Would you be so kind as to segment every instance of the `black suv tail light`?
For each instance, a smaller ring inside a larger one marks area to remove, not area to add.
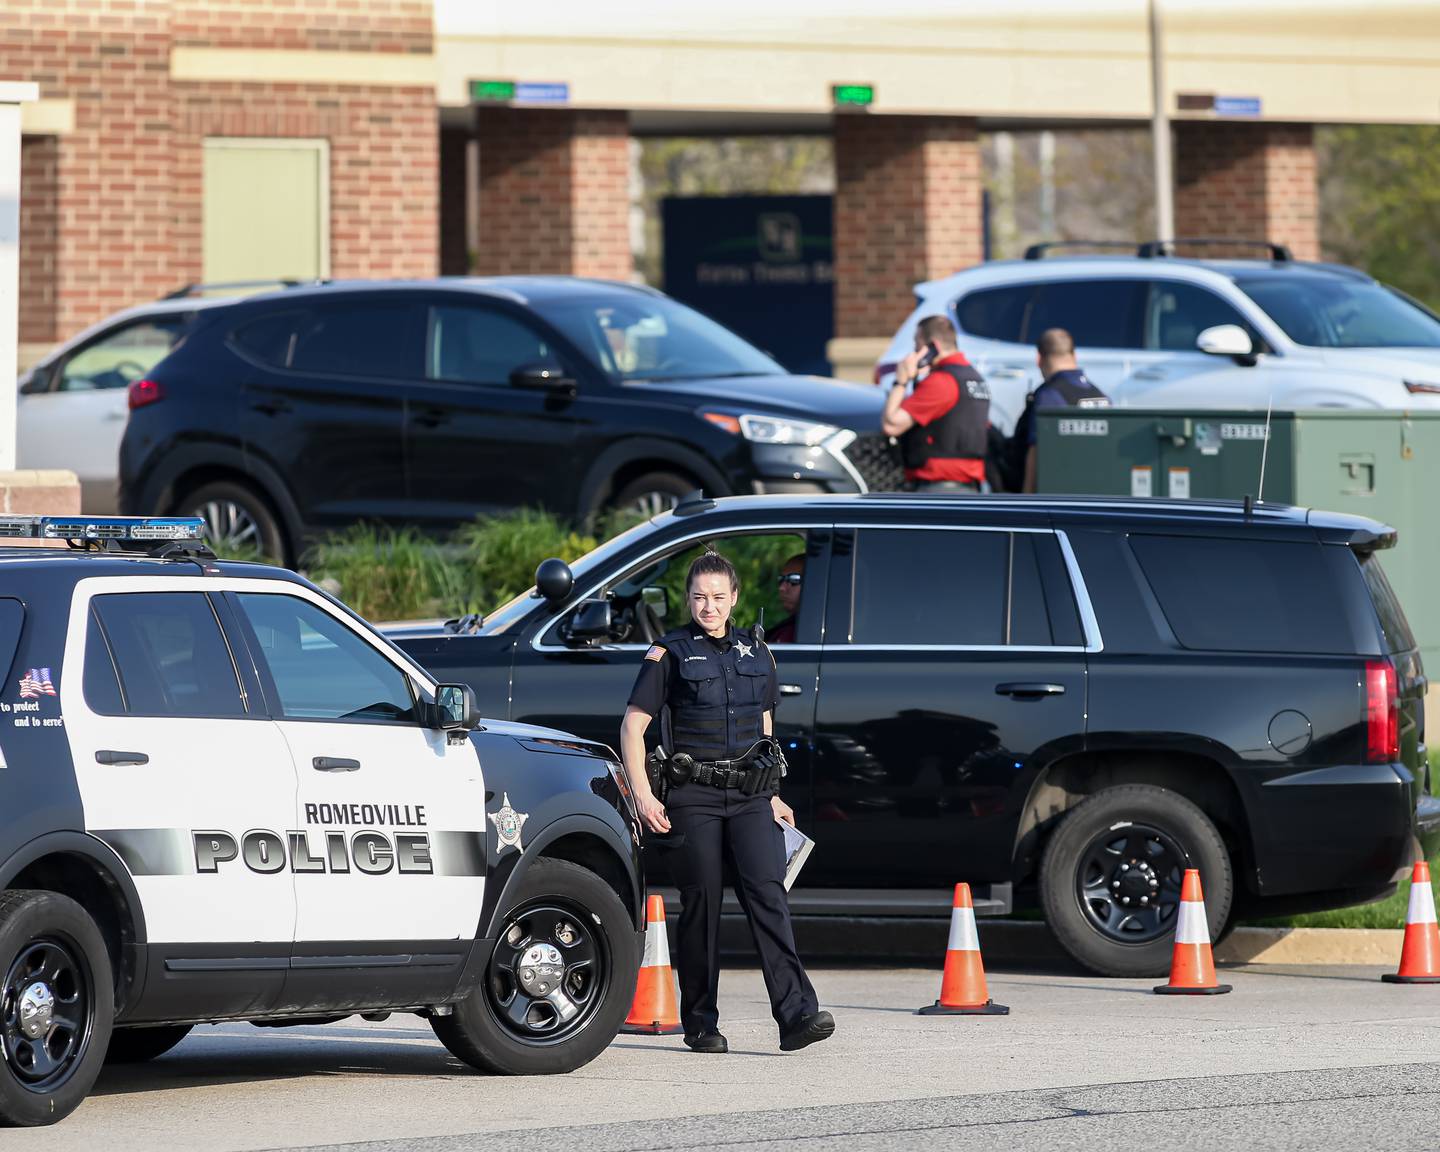
[[[1367,761],[1371,763],[1391,763],[1399,759],[1399,706],[1396,669],[1389,660],[1367,661],[1365,668],[1366,727],[1367,739]]]
[[[162,400],[164,396],[164,390],[158,382],[148,379],[140,379],[130,383],[127,390],[128,408],[134,410]]]

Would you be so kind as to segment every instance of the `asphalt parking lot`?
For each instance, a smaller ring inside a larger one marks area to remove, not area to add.
[[[728,970],[722,983],[722,1024],[732,1043],[730,1055],[703,1057],[684,1050],[678,1038],[621,1037],[595,1062],[567,1078],[489,1079],[465,1071],[414,1016],[271,1031],[241,1024],[202,1028],[152,1065],[108,1070],[80,1110],[56,1128],[6,1133],[6,1149],[122,1152],[199,1144],[209,1151],[305,1148],[530,1150],[554,1146],[607,1150],[772,1145],[801,1138],[808,1147],[1096,1148],[1122,1139],[1218,1149],[1339,1147],[1362,1131],[1368,1146],[1435,1148],[1440,1099],[1440,988],[1382,985],[1378,968],[1240,968],[1224,972],[1236,991],[1227,997],[1179,998],[1151,996],[1152,981],[1100,979],[1070,972],[991,972],[991,995],[1013,1008],[1008,1018],[916,1017],[912,1010],[937,995],[939,971],[829,968],[814,972],[817,987],[839,1023],[834,1040],[797,1054],[779,1054],[758,971]]]

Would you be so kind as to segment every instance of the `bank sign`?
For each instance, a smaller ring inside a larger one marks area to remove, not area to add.
[[[829,196],[667,197],[662,203],[664,291],[721,322],[773,356],[790,371],[829,374],[824,347],[833,334],[833,278],[832,200]]]

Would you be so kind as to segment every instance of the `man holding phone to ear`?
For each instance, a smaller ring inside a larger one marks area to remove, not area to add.
[[[989,399],[988,385],[958,349],[956,328],[946,316],[936,315],[921,319],[915,332],[915,351],[897,364],[895,380],[886,399],[882,422],[883,433],[900,438],[907,488],[916,491],[984,491]]]

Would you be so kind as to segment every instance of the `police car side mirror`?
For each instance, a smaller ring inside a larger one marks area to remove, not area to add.
[[[471,686],[460,684],[441,684],[436,688],[431,727],[445,731],[471,731],[479,725],[480,714],[476,697]]]
[[[612,620],[611,602],[606,599],[591,599],[582,601],[570,617],[565,629],[567,640],[584,641],[608,638],[611,632]]]
[[[1245,357],[1252,356],[1255,350],[1251,336],[1239,325],[1223,324],[1210,327],[1200,332],[1196,340],[1196,348],[1203,353],[1216,356]]]

